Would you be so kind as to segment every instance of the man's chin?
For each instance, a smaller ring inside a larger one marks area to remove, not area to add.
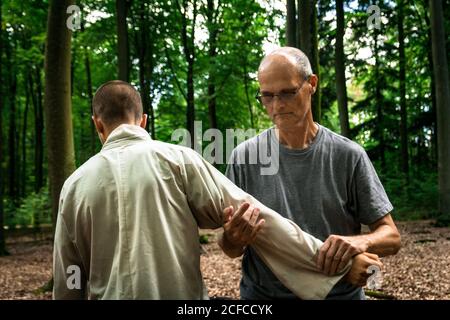
[[[284,129],[293,128],[298,126],[298,119],[297,119],[292,115],[288,116],[276,117],[274,122],[278,128]]]

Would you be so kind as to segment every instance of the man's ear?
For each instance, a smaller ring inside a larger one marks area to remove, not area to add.
[[[106,141],[105,132],[105,128],[101,120],[101,119],[95,117],[95,115],[92,115],[92,119],[96,128],[99,138],[102,144]]]
[[[318,83],[318,79],[317,75],[313,74],[310,76],[309,83],[311,87],[311,91],[310,92],[312,96],[316,91]]]
[[[141,128],[145,129],[147,124],[148,115],[147,114],[143,114],[142,117],[142,119],[139,125]]]

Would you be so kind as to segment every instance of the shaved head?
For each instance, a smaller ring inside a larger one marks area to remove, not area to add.
[[[101,119],[105,125],[109,127],[128,122],[137,122],[142,118],[143,108],[141,98],[139,93],[133,86],[126,82],[118,80],[114,80],[106,83],[99,87],[94,96],[92,104],[94,116]]]
[[[296,68],[303,79],[306,79],[313,74],[310,62],[307,56],[300,50],[296,48],[292,47],[282,47],[273,51],[264,57],[260,64],[258,71],[260,72],[270,66],[273,62],[282,60],[286,60]]]

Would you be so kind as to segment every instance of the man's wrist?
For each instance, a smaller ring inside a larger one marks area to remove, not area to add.
[[[370,236],[371,235],[366,235],[364,236],[363,237],[363,249],[362,247],[363,252],[370,252],[370,250],[372,247],[372,240]]]
[[[222,234],[221,238],[222,242],[222,248],[229,256],[236,257],[242,255],[245,249],[245,246],[240,245],[233,242],[227,237],[227,233],[224,231]]]
[[[350,236],[344,237],[350,240],[350,242],[352,242],[354,247],[359,251],[361,251],[358,253],[370,252],[370,250],[372,246],[372,241],[370,235],[362,235],[358,236]]]

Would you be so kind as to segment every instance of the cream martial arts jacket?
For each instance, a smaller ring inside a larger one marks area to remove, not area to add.
[[[313,258],[322,244],[320,240],[304,232],[294,223],[268,208],[237,187],[196,152],[188,148],[152,140],[147,132],[139,126],[122,124],[111,133],[100,152],[77,169],[66,181],[61,192],[54,244],[54,285],[53,298],[59,299],[208,299],[200,269],[200,249],[198,228],[214,229],[223,226],[223,208],[232,205],[236,208],[245,201],[252,203],[261,210],[260,216],[266,221],[253,246],[263,260],[286,287],[302,299],[323,299],[333,287],[351,267],[351,262],[339,275],[328,277],[317,270]]]

